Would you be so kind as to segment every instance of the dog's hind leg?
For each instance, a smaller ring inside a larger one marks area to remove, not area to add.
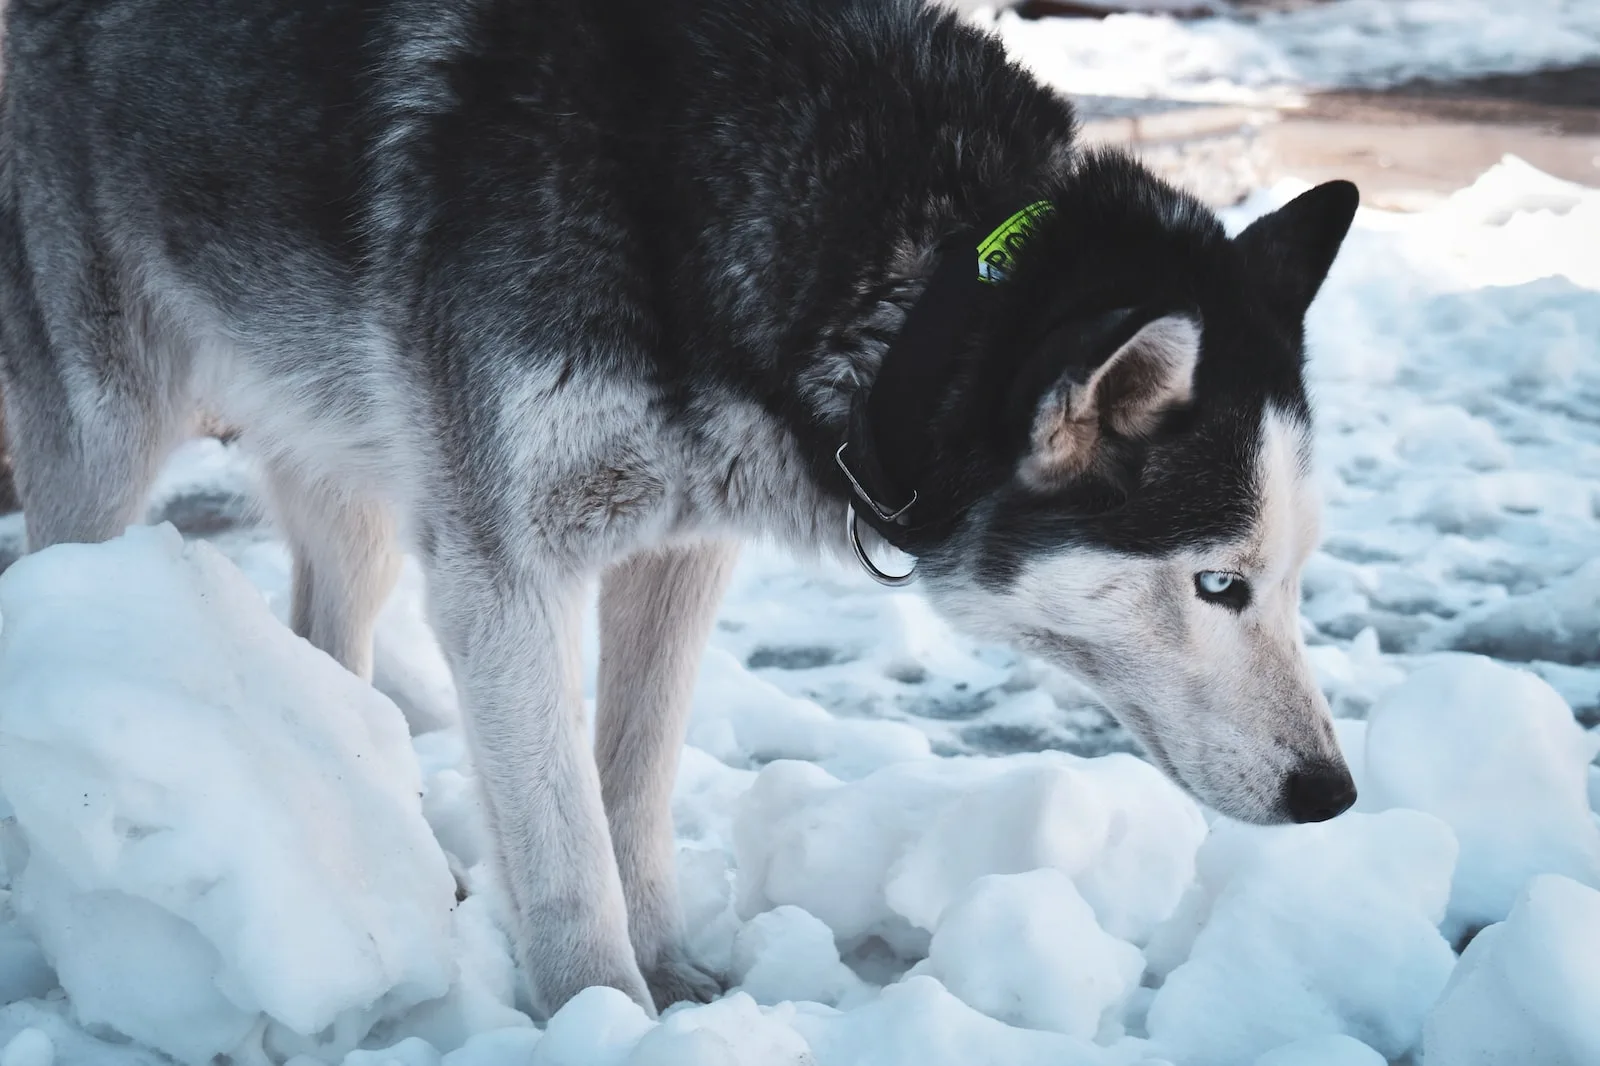
[[[143,307],[126,304],[108,269],[65,249],[56,259],[63,273],[52,277],[53,311],[47,315],[25,255],[20,226],[9,205],[0,208],[0,392],[4,393],[5,420],[30,551],[65,542],[100,542],[116,536],[141,519],[148,489],[185,424],[187,355],[158,329]]]
[[[682,946],[682,920],[677,892],[671,794],[701,653],[737,553],[737,544],[710,541],[637,555],[606,572],[602,583],[599,611],[601,634],[596,747],[602,790],[628,908],[630,937],[639,963],[659,1009],[681,1000],[707,1002],[720,991],[717,982],[688,961]]]
[[[548,1016],[584,988],[598,984],[619,989],[649,1010],[652,1003],[629,942],[627,911],[604,813],[594,756],[589,746],[580,670],[581,579],[534,574],[470,542],[425,550],[431,615],[457,681],[471,750],[503,878],[514,912],[513,936],[528,977],[535,1005]]]
[[[374,622],[398,576],[401,559],[396,547],[391,511],[376,499],[325,480],[300,476],[288,462],[268,462],[267,482],[275,516],[290,543],[293,559],[291,605],[291,626],[294,632],[365,680],[372,680]]]

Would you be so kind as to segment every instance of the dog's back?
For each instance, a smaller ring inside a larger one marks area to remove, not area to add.
[[[773,337],[856,281],[847,264],[878,260],[892,233],[883,208],[924,174],[897,176],[917,131],[860,123],[842,97],[906,93],[932,20],[899,0],[817,4],[659,4],[513,3],[506,0],[223,0],[200,6],[180,0],[18,0],[10,14],[7,185],[29,229],[11,273],[49,319],[83,330],[127,329],[104,319],[112,311],[139,318],[119,360],[154,360],[162,396],[189,391],[270,451],[298,440],[381,474],[393,463],[355,424],[377,422],[384,438],[403,437],[416,416],[387,410],[400,392],[473,392],[471,368],[437,364],[448,332],[502,328],[521,349],[653,378],[685,372],[699,358],[769,399],[793,370],[771,364]],[[287,420],[282,397],[348,416],[312,424]],[[90,337],[55,345],[57,364],[88,357]],[[818,143],[842,162],[834,181],[818,183]],[[1063,106],[1034,91],[1040,116],[1058,122]],[[814,259],[833,263],[832,277],[815,276]],[[42,351],[40,344],[6,344],[7,351]]]
[[[558,398],[546,379],[617,385],[541,409],[543,424],[585,416],[550,448],[629,455],[689,424],[704,425],[706,394],[782,413],[782,431],[824,448],[839,408],[792,401],[853,379],[854,365],[817,368],[812,351],[795,347],[878,283],[914,227],[992,181],[1000,155],[1011,183],[1063,164],[1072,131],[1069,107],[1011,70],[996,43],[909,0],[835,0],[814,4],[620,0],[601,9],[580,0],[216,0],[18,0],[10,14],[5,106],[7,229],[6,329],[44,331],[0,340],[20,442],[48,438],[26,422],[42,411],[136,409],[132,424],[114,427],[93,466],[109,485],[148,483],[151,466],[189,426],[196,406],[240,430],[283,498],[320,484],[383,498],[410,514],[463,485],[468,499],[547,444],[497,436],[519,396]],[[817,509],[785,488],[758,487],[760,513],[812,533]],[[85,517],[31,513],[35,540],[50,543]],[[135,516],[132,489],[92,525],[104,537]],[[61,443],[20,475],[59,480]],[[716,448],[685,460],[691,468],[730,463]],[[94,394],[109,387],[125,394],[113,405]]]

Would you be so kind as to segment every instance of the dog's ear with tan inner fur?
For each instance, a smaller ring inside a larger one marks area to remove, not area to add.
[[[1039,401],[1030,430],[1029,445],[1018,474],[1033,489],[1047,490],[1089,471],[1106,432],[1133,439],[1148,434],[1167,410],[1190,402],[1201,348],[1201,325],[1193,315],[1175,312],[1148,320],[1084,371],[1081,363],[1067,368]],[[1113,336],[1126,329],[1131,312],[1119,311],[1105,317],[1083,334]]]

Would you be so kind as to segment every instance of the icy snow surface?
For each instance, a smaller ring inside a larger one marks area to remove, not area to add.
[[[58,547],[13,564],[0,586],[0,1066],[147,1066],[161,1061],[426,1066],[1364,1066],[1600,1063],[1600,778],[1594,770],[1600,665],[1600,192],[1566,186],[1510,159],[1440,206],[1415,216],[1363,212],[1309,323],[1327,540],[1306,574],[1305,627],[1363,794],[1356,812],[1324,825],[1261,830],[1211,818],[1141,760],[1075,682],[1045,667],[953,635],[914,595],[882,591],[846,568],[810,570],[757,550],[743,561],[705,662],[674,804],[692,949],[734,987],[722,1000],[652,1021],[615,991],[586,991],[541,1028],[523,1014],[447,673],[422,620],[419,577],[411,567],[380,623],[377,690],[366,689],[286,631],[287,557],[280,543],[247,528],[185,543],[171,528],[143,528],[103,547]],[[162,479],[153,513],[172,514],[200,491],[226,501],[249,488],[248,468],[214,441],[187,447]],[[1288,184],[1257,196],[1229,218],[1235,227],[1294,194]]]
[[[1516,72],[1587,62],[1600,58],[1600,5],[1591,0],[1337,0],[1233,17],[1180,20],[1154,9],[1100,18],[1028,21],[996,7],[974,10],[972,18],[999,31],[1011,51],[1053,85],[1074,94],[1239,102],[1289,100],[1305,89],[1344,86],[1386,86],[1421,77],[1453,77]]]

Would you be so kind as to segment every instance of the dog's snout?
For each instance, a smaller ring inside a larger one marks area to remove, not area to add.
[[[1299,823],[1323,822],[1334,818],[1351,807],[1357,798],[1356,788],[1348,770],[1342,763],[1329,761],[1309,764],[1290,774],[1285,782],[1285,803],[1292,821]]]

